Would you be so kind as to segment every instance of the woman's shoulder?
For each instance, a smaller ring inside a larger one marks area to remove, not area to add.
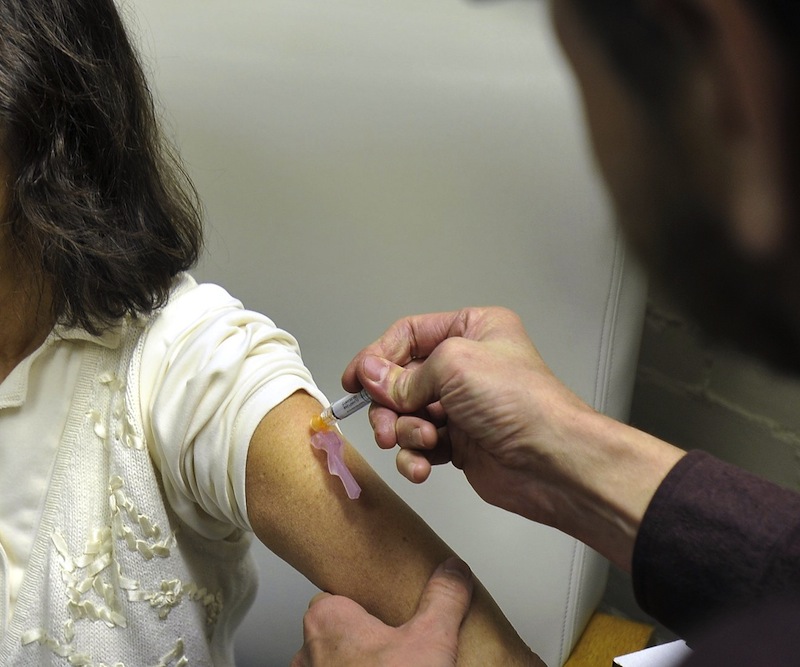
[[[242,303],[221,286],[210,283],[198,283],[191,275],[183,274],[176,278],[167,303],[146,320],[143,340],[143,358],[150,363],[158,360],[173,359],[179,354],[185,355],[189,353],[196,359],[207,359],[221,350],[226,354],[232,354],[235,349],[244,358],[254,349],[266,343],[276,343],[299,356],[299,347],[296,339],[288,332],[280,328],[268,317],[260,313],[246,309]]]
[[[179,273],[173,283],[168,300],[162,307],[155,312],[155,317],[162,317],[174,311],[186,311],[193,308],[202,312],[214,308],[225,307],[230,308],[243,309],[242,303],[221,286],[213,283],[199,283],[190,273]]]
[[[147,319],[147,338],[159,338],[165,341],[172,341],[185,335],[191,331],[223,331],[230,326],[239,326],[250,323],[257,324],[270,330],[277,330],[276,326],[270,318],[260,313],[246,309],[240,300],[231,295],[224,287],[211,283],[200,283],[191,275],[184,273],[176,277],[166,304],[151,314]]]

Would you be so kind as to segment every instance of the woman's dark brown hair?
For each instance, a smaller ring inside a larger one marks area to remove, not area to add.
[[[97,333],[127,314],[146,313],[164,303],[176,274],[193,266],[203,244],[197,195],[175,154],[161,137],[151,92],[113,0],[1,0],[0,5],[0,139],[11,168],[5,220],[18,270],[32,271],[39,291],[32,299],[47,291],[54,321]]]

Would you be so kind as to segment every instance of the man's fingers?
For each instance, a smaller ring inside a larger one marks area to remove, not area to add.
[[[432,467],[430,462],[425,456],[425,454],[414,450],[400,449],[396,457],[396,466],[399,473],[409,481],[416,484],[420,484],[426,481],[430,475]]]

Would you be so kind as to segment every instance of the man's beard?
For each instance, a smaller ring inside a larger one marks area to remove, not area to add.
[[[784,274],[796,272],[797,255],[794,244],[788,242],[779,257],[760,260],[746,256],[731,240],[730,224],[725,223],[697,198],[684,196],[679,203],[673,200],[658,208],[647,234],[640,227],[632,239],[655,283],[715,343],[730,346],[758,358],[780,371],[800,374],[800,332],[797,328],[799,314],[793,311],[792,295],[785,291],[795,286]]]

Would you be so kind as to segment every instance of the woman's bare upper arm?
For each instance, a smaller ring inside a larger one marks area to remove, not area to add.
[[[345,461],[363,489],[359,500],[349,500],[340,479],[329,474],[325,453],[310,446],[310,419],[322,409],[318,401],[302,391],[291,396],[265,416],[253,437],[247,461],[246,489],[248,516],[255,532],[265,545],[292,565],[322,589],[352,597],[387,622],[400,623],[409,617],[417,604],[419,580],[424,582],[436,565],[450,554],[449,549],[388,487],[349,444],[345,446]],[[380,592],[392,592],[389,603]]]

